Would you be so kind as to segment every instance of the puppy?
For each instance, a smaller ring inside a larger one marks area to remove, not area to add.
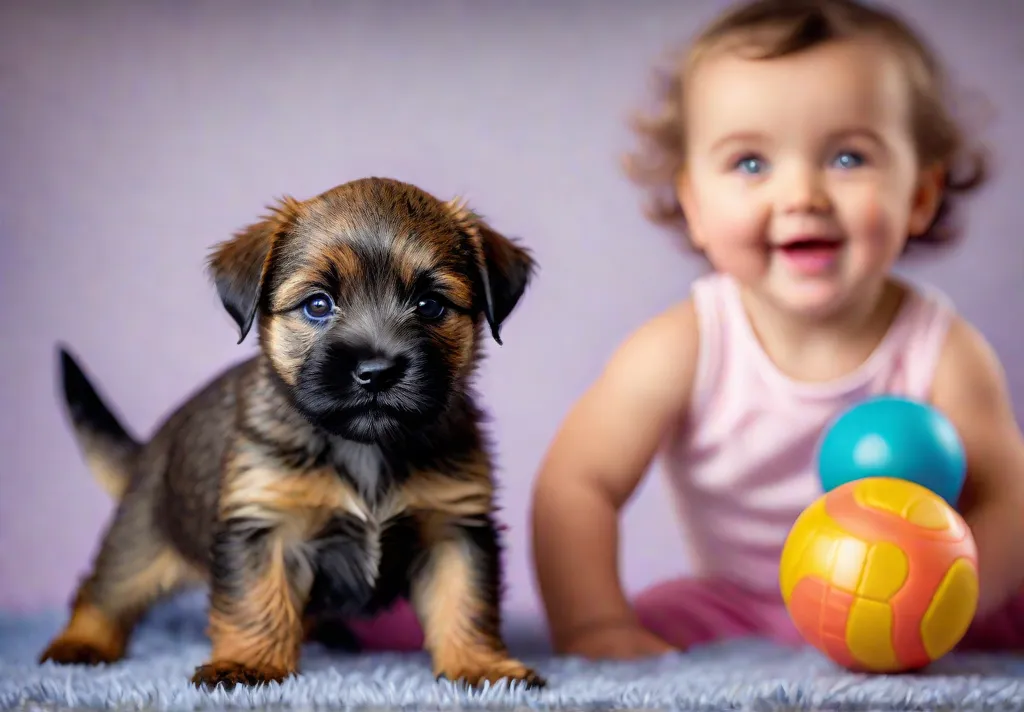
[[[69,622],[39,658],[60,663],[101,663],[121,659],[136,621],[159,599],[189,585],[208,584],[211,657],[191,678],[197,687],[281,681],[298,672],[301,645],[324,614],[332,617],[336,639],[338,616],[371,615],[401,598],[409,599],[422,625],[436,676],[475,684],[504,678],[537,687],[545,681],[507,652],[500,630],[501,574],[491,461],[471,383],[486,328],[500,345],[499,329],[522,297],[536,266],[528,250],[498,233],[458,201],[444,202],[411,185],[389,179],[369,178],[347,183],[304,202],[285,197],[266,217],[215,248],[208,264],[221,302],[239,328],[241,342],[256,324],[260,351],[201,388],[165,420],[148,442],[140,443],[123,428],[67,351],[61,350],[64,392],[71,422],[88,465],[119,503],[88,574],[74,596]]]

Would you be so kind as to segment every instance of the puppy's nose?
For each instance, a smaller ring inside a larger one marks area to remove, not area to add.
[[[394,385],[401,378],[403,367],[394,359],[383,357],[376,357],[358,362],[353,372],[354,379],[361,387],[369,391],[382,391]]]

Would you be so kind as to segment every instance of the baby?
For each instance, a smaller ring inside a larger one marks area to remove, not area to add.
[[[1024,441],[1014,417],[1001,366],[986,340],[935,290],[914,287],[892,275],[893,265],[908,249],[947,245],[959,234],[952,220],[957,202],[984,182],[984,161],[970,147],[947,107],[946,80],[934,54],[897,16],[855,0],[756,0],[728,12],[703,32],[666,79],[660,113],[638,127],[646,149],[629,164],[633,178],[653,192],[652,217],[678,228],[713,267],[692,285],[690,297],[643,324],[613,353],[602,374],[573,407],[545,457],[533,494],[533,557],[556,651],[598,659],[651,655],[734,636],[761,636],[785,643],[800,642],[778,591],[778,563],[786,536],[795,519],[822,491],[814,466],[814,447],[824,427],[840,410],[875,394],[890,393],[926,400],[950,417],[965,443],[969,473],[959,507],[977,540],[980,584],[979,614],[962,645],[996,648],[1024,645],[1024,546]],[[693,576],[655,585],[629,601],[616,572],[620,513],[656,456],[661,456],[692,550]]]

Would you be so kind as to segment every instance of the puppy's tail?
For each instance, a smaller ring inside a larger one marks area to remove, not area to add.
[[[79,446],[90,469],[101,486],[113,497],[120,500],[131,478],[133,462],[141,445],[128,433],[95,389],[75,359],[65,346],[61,344],[58,348],[60,360],[60,371],[63,394],[67,409]]]

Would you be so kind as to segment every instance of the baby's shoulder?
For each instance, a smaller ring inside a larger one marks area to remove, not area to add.
[[[987,400],[992,391],[1002,389],[1005,376],[1003,366],[994,348],[979,328],[959,314],[953,314],[941,344],[935,376],[932,396],[941,400],[962,398],[982,394],[982,399]]]
[[[646,360],[654,360],[677,361],[679,357],[695,352],[699,335],[697,311],[692,298],[687,298],[671,305],[639,325],[625,340],[620,350],[631,356],[642,357]]]
[[[698,354],[699,336],[697,313],[692,299],[687,298],[671,305],[642,323],[631,332],[614,352],[606,367],[604,378],[635,390],[659,393],[670,401],[686,394],[692,383]]]

